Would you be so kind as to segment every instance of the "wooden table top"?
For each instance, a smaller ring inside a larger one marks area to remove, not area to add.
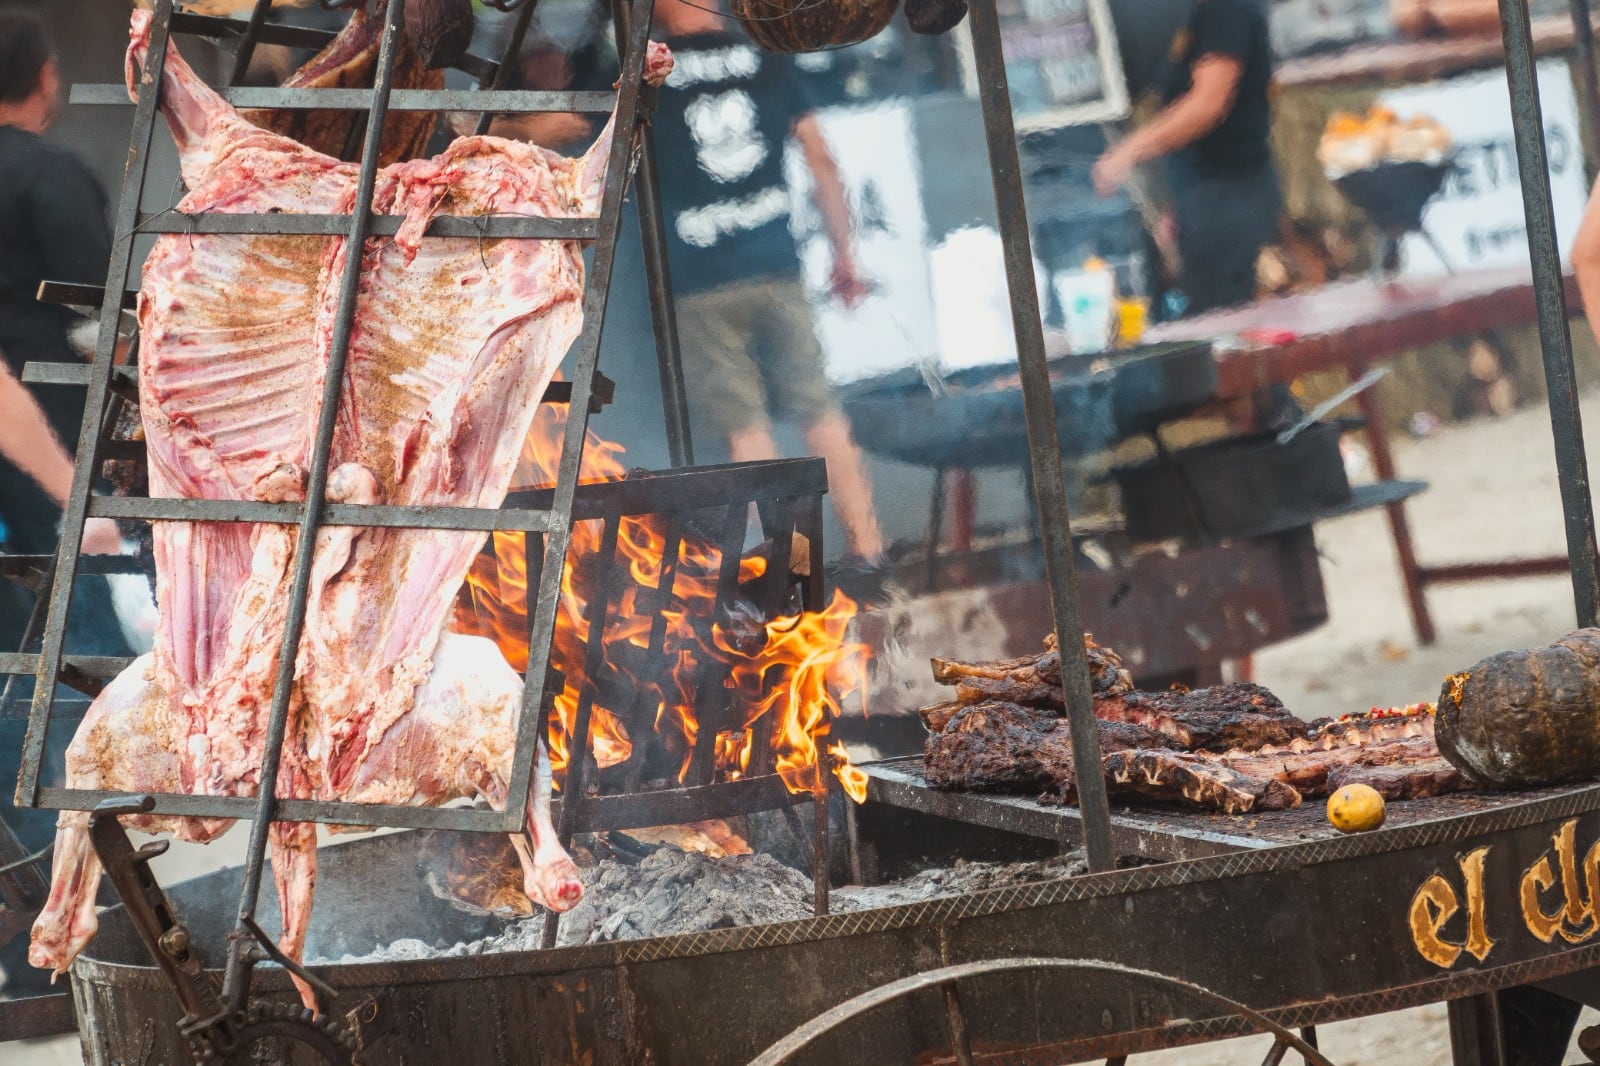
[[[1219,368],[1219,398],[1242,397],[1272,383],[1285,383],[1307,373],[1341,366],[1356,371],[1417,348],[1496,329],[1530,324],[1536,320],[1534,292],[1528,267],[1482,270],[1423,280],[1392,280],[1367,277],[1337,282],[1309,292],[1275,298],[1155,326],[1144,335],[1145,342],[1211,339],[1219,341],[1216,354]],[[1569,314],[1582,309],[1575,283],[1569,275],[1566,286]]]

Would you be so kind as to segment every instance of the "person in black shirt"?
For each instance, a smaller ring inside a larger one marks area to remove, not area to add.
[[[652,122],[671,270],[691,411],[698,424],[725,436],[733,461],[772,460],[777,454],[768,411],[797,418],[809,450],[827,460],[830,495],[856,569],[881,568],[883,549],[864,461],[827,380],[800,277],[800,261],[790,229],[790,195],[783,168],[784,149],[792,135],[814,180],[816,201],[833,253],[831,294],[851,307],[868,293],[852,257],[850,224],[843,186],[803,85],[787,58],[763,52],[741,33],[728,31],[722,14],[683,0],[660,0],[653,13],[660,37],[674,52],[675,68],[662,90]]]
[[[0,393],[0,417],[35,413],[16,379],[28,361],[72,362],[77,359],[67,337],[74,318],[67,309],[39,304],[34,297],[41,279],[103,284],[110,253],[105,196],[88,170],[73,155],[43,139],[59,108],[59,80],[50,42],[41,25],[29,14],[0,9],[0,348],[8,374]],[[0,551],[27,554],[54,554],[65,478],[64,453],[47,439],[22,447],[12,439],[18,427],[12,424],[0,462]],[[126,657],[132,650],[123,638],[104,577],[79,578],[67,627],[68,651]],[[51,840],[55,818],[48,811],[15,809],[11,801],[25,722],[0,706],[0,816],[30,851]],[[57,386],[30,389],[50,428],[35,425],[34,432],[76,443],[83,406],[83,390]],[[25,964],[26,936],[0,946],[1,994],[13,995],[43,992],[48,986],[48,975]],[[18,651],[34,598],[17,583],[0,578],[0,652]],[[93,518],[85,529],[84,550],[116,551],[121,544],[113,524]],[[61,725],[50,731],[47,766],[58,766],[73,730]],[[11,696],[25,703],[32,688],[27,679],[17,678]]]
[[[1180,282],[1192,313],[1249,301],[1256,295],[1255,264],[1260,250],[1275,234],[1282,201],[1269,147],[1271,55],[1266,12],[1260,0],[1197,0],[1187,26],[1174,40],[1166,76],[1158,79],[1165,106],[1150,122],[1106,151],[1093,167],[1096,190],[1106,196],[1129,180],[1138,165],[1167,156],[1182,271]]]
[[[36,293],[41,280],[102,284],[111,252],[104,193],[88,169],[73,154],[43,138],[59,110],[59,78],[49,41],[38,21],[21,12],[0,11],[0,250],[0,350],[13,374],[20,378],[26,362],[78,362],[67,336],[77,317],[66,308],[37,302]],[[54,550],[59,509],[18,467],[0,458],[0,514],[6,551],[46,554]],[[69,445],[76,442],[82,417],[83,390],[57,386],[31,388],[56,434]]]

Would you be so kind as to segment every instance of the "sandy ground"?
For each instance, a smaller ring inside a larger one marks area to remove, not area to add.
[[[1317,529],[1332,620],[1315,632],[1262,653],[1254,662],[1255,678],[1307,717],[1436,698],[1441,678],[1494,651],[1546,643],[1574,625],[1571,589],[1566,578],[1536,578],[1439,588],[1428,595],[1439,637],[1434,647],[1419,647],[1411,628],[1383,512],[1375,511],[1325,523]],[[1409,507],[1419,555],[1426,564],[1552,554],[1564,551],[1560,502],[1546,412],[1536,407],[1501,419],[1451,426],[1424,440],[1398,442],[1396,458],[1403,476],[1429,480],[1432,488]],[[1339,1066],[1447,1066],[1450,1060],[1444,1007],[1434,1006],[1325,1027],[1320,1033],[1324,1050]],[[1258,1037],[1131,1058],[1139,1066],[1226,1066],[1261,1062],[1271,1039]],[[238,861],[245,837],[240,832],[209,848],[180,847],[163,859],[165,878],[194,874]],[[75,1040],[0,1045],[0,1066],[65,1066],[79,1062]],[[1600,454],[1600,394],[1590,393],[1583,404],[1591,453]],[[1583,1024],[1600,1023],[1600,1016],[1590,1011]],[[1567,1063],[1585,1061],[1574,1049]]]

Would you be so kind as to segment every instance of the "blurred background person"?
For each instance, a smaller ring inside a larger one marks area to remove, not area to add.
[[[884,549],[864,460],[828,381],[801,279],[801,265],[790,228],[790,202],[783,164],[785,146],[792,136],[813,179],[814,195],[833,254],[829,294],[852,308],[871,291],[856,267],[844,187],[804,86],[788,58],[761,51],[713,10],[681,0],[664,0],[655,7],[655,31],[675,53],[676,66],[660,96],[652,127],[660,159],[660,188],[691,413],[697,425],[725,439],[733,462],[777,459],[771,417],[792,417],[801,427],[807,450],[827,461],[830,499],[844,533],[849,554],[839,565],[835,579],[850,594],[870,594],[883,573]]]
[[[1094,165],[1092,180],[1100,195],[1109,195],[1129,182],[1140,165],[1164,158],[1173,201],[1174,240],[1181,260],[1180,285],[1187,299],[1186,313],[1198,313],[1253,300],[1256,294],[1256,262],[1262,247],[1276,236],[1282,200],[1269,142],[1272,57],[1266,9],[1260,0],[1197,0],[1186,24],[1173,38],[1164,71],[1152,79],[1164,105],[1153,118],[1109,148]]]

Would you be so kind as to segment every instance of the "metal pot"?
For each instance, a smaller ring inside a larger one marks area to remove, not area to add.
[[[1310,524],[1329,510],[1351,503],[1352,494],[1339,449],[1341,426],[1337,423],[1317,423],[1280,446],[1274,434],[1258,434],[1222,440],[1166,454],[1153,461],[1114,469],[1113,474],[1120,488],[1127,534],[1136,541],[1178,539],[1204,541],[1259,535]]]

